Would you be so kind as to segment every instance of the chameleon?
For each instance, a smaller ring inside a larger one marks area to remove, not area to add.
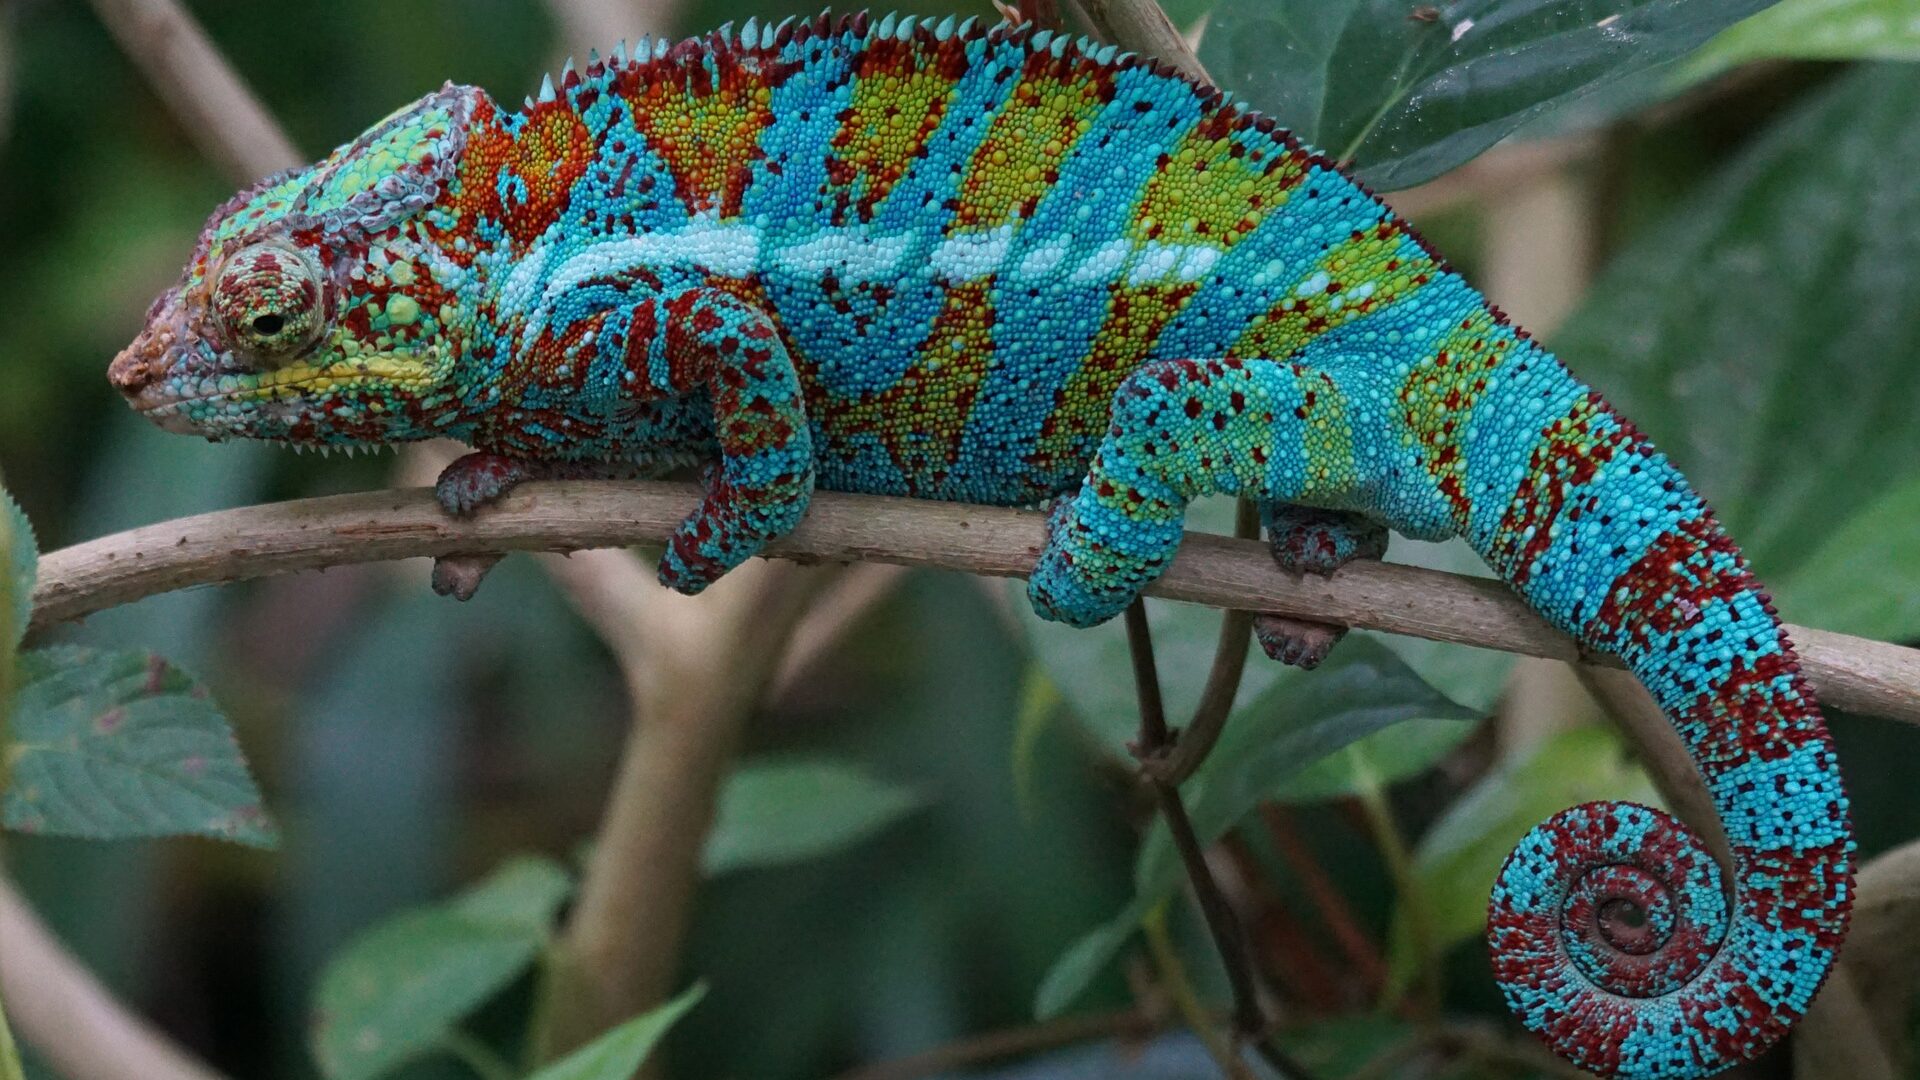
[[[1646,437],[1477,292],[1373,193],[1270,118],[1150,57],[1024,25],[826,14],[626,47],[564,71],[511,111],[477,88],[446,84],[310,166],[265,179],[213,212],[177,285],[159,295],[108,377],[136,410],[169,431],[351,450],[444,436],[471,446],[435,486],[448,513],[472,514],[533,477],[646,477],[699,468],[702,499],[672,534],[658,567],[663,584],[693,594],[797,525],[815,488],[1049,509],[1028,598],[1042,617],[1087,627],[1119,614],[1173,558],[1190,500],[1220,493],[1256,501],[1281,572],[1322,573],[1383,552],[1389,530],[1422,540],[1461,537],[1550,624],[1628,665],[1662,707],[1708,785],[1732,854],[1725,871],[1695,832],[1660,809],[1601,801],[1565,810],[1523,837],[1492,886],[1487,933],[1495,978],[1521,1021],[1570,1062],[1604,1076],[1703,1077],[1759,1055],[1803,1014],[1837,958],[1852,904],[1855,845],[1833,744],[1773,605],[1705,502]],[[1265,617],[1261,643],[1278,658],[1311,664],[1337,634]]]

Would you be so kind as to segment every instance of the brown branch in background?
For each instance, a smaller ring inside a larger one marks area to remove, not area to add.
[[[541,1057],[558,1057],[666,998],[673,986],[719,790],[747,720],[776,668],[785,643],[826,571],[760,562],[739,567],[697,600],[658,588],[651,569],[627,552],[607,551],[548,561],[551,574],[611,648],[629,682],[636,718],[571,916],[559,940],[538,1028]]]
[[[470,551],[571,550],[662,542],[700,497],[694,485],[664,482],[565,481],[528,483],[471,521],[449,518],[425,489],[381,491],[290,501],[214,512],[136,528],[50,553],[42,557],[33,626],[43,627],[173,589],[338,565]],[[1357,562],[1326,578],[1279,573],[1264,543],[1189,532],[1167,572],[1147,590],[1149,595],[1223,608],[1251,609],[1510,652],[1618,668],[1612,657],[1588,653],[1544,621],[1501,582],[1385,563]],[[991,576],[1022,577],[1029,572],[1045,537],[1044,514],[1032,511],[819,491],[796,532],[770,546],[767,555],[807,562],[871,561],[959,570]],[[1851,711],[1920,724],[1920,650],[1806,627],[1788,626],[1810,683],[1823,702]]]
[[[1886,852],[1867,863],[1857,877],[1852,927],[1840,961],[1795,1034],[1792,1046],[1797,1077],[1844,1077],[1848,1080],[1893,1080],[1914,1075],[1912,1012],[1920,985],[1920,938],[1912,930],[1920,921],[1920,839]]]
[[[1291,811],[1281,804],[1269,801],[1260,804],[1259,813],[1277,852],[1306,891],[1328,932],[1339,947],[1354,976],[1363,986],[1365,1000],[1375,1000],[1387,981],[1388,969],[1380,949],[1363,928],[1348,899],[1339,889],[1294,825]]]
[[[219,1074],[191,1057],[147,1022],[127,1009],[61,944],[9,882],[0,877],[0,995],[21,1038],[63,1076],[93,1080],[221,1080]]]
[[[213,45],[191,15],[174,0],[93,0],[93,7],[123,50],[134,60],[201,150],[239,183],[247,183],[304,163],[289,139]]]

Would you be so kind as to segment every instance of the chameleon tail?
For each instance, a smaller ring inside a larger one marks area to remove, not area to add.
[[[1540,354],[1539,373],[1511,402],[1519,410],[1549,399],[1567,407],[1548,412],[1516,495],[1498,521],[1469,532],[1484,557],[1546,616],[1588,646],[1618,654],[1656,697],[1703,775],[1727,833],[1733,860],[1731,884],[1694,831],[1660,811],[1628,803],[1592,802],[1561,813],[1528,834],[1508,859],[1492,892],[1488,929],[1496,977],[1516,1014],[1558,1053],[1601,1075],[1637,1078],[1705,1076],[1759,1055],[1803,1014],[1834,961],[1848,922],[1854,858],[1848,807],[1829,735],[1781,625],[1739,551],[1665,457],[1550,358]]]

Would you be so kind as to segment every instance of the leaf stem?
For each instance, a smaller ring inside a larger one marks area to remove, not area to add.
[[[0,1080],[24,1080],[24,1068],[5,1013],[4,1002],[0,1002]]]
[[[1199,996],[1173,943],[1167,924],[1167,903],[1163,901],[1153,907],[1142,921],[1143,934],[1161,986],[1184,1022],[1202,1043],[1223,1073],[1234,1080],[1251,1080],[1244,1065],[1238,1058],[1229,1040],[1221,1038],[1212,1018]]]
[[[517,1072],[500,1054],[477,1037],[462,1029],[455,1028],[447,1032],[440,1040],[441,1048],[467,1066],[482,1080],[516,1080]]]
[[[1431,1018],[1439,1015],[1443,1004],[1439,972],[1439,955],[1429,911],[1409,847],[1395,820],[1378,778],[1364,755],[1354,754],[1352,758],[1358,800],[1392,880],[1401,905],[1407,916],[1407,927],[1420,968],[1418,979],[1421,993],[1420,1008],[1422,1015]]]

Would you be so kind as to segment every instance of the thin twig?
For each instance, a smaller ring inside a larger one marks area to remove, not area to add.
[[[1413,951],[1420,966],[1417,978],[1422,995],[1420,1003],[1423,1017],[1435,1018],[1441,1010],[1440,953],[1430,920],[1428,902],[1421,888],[1410,848],[1400,830],[1385,795],[1376,779],[1361,758],[1357,758],[1357,799],[1393,882],[1400,907],[1404,912]]]
[[[1254,612],[1229,608],[1222,615],[1214,658],[1192,718],[1163,759],[1153,764],[1162,779],[1176,786],[1197,771],[1219,739],[1238,694],[1249,652]],[[1242,496],[1236,503],[1235,537],[1243,539],[1256,539],[1259,531],[1258,509],[1253,501]]]
[[[1276,1069],[1291,1080],[1309,1080],[1309,1075],[1272,1042],[1254,982],[1245,933],[1206,861],[1205,853],[1177,787],[1144,770],[1141,776],[1155,797],[1229,980],[1233,1002],[1233,1044],[1249,1043]],[[1164,755],[1172,738],[1166,720],[1144,599],[1137,599],[1127,607],[1124,616],[1140,714],[1140,729],[1132,752],[1143,761]],[[1195,1033],[1208,1039],[1204,1030]]]
[[[959,1070],[1103,1038],[1146,1039],[1163,1029],[1164,1021],[1137,1007],[1109,1013],[1067,1017],[1028,1026],[976,1035],[919,1054],[861,1067],[839,1075],[835,1080],[919,1080],[924,1077],[943,1076]]]
[[[261,505],[177,519],[89,541],[43,556],[33,626],[44,627],[172,589],[330,566],[468,551],[571,550],[662,542],[700,497],[694,485],[657,482],[566,481],[529,483],[471,521],[448,518],[427,490],[381,491]],[[1192,533],[1148,595],[1224,608],[1248,609],[1613,668],[1619,661],[1583,651],[1499,582],[1371,561],[1348,565],[1327,578],[1278,573],[1263,543]],[[796,532],[770,547],[769,555],[811,562],[872,561],[953,569],[991,576],[1018,577],[1028,573],[1045,538],[1044,514],[1031,511],[821,492]],[[1806,676],[1822,701],[1849,711],[1920,723],[1920,650],[1790,625]]]
[[[174,0],[93,0],[93,7],[124,51],[135,61],[193,140],[236,182],[245,183],[300,165],[303,160],[283,131],[209,40],[194,18]]]
[[[1221,1071],[1230,1080],[1254,1080],[1243,1062],[1239,1060],[1235,1044],[1238,1038],[1223,1038],[1194,987],[1167,928],[1167,904],[1163,902],[1152,909],[1143,921],[1142,930],[1160,984],[1187,1026],[1200,1041]]]
[[[1196,80],[1210,82],[1208,74],[1189,44],[1154,0],[1067,0],[1063,6],[1072,11],[1102,39],[1142,55],[1158,58]]]

